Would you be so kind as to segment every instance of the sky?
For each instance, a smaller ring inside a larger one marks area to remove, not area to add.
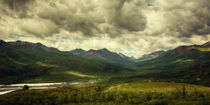
[[[19,40],[33,42],[40,42],[46,46],[58,48],[63,51],[67,51],[79,48],[86,50],[107,48],[111,51],[118,52],[131,56],[139,57],[145,54],[160,50],[167,50],[175,48],[182,45],[202,44],[210,40],[210,0],[0,0],[0,39],[7,41],[12,41]]]

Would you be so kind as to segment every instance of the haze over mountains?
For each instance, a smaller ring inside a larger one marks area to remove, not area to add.
[[[149,54],[145,54],[141,57],[137,60],[149,60],[157,58],[162,56],[166,54],[168,52],[166,51],[160,50],[162,51],[159,51],[153,52]]]

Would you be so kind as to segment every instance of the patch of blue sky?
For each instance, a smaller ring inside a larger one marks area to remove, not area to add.
[[[61,39],[67,40],[72,38],[71,37],[61,36]]]
[[[148,7],[153,6],[150,1],[151,0],[145,0],[145,2],[146,2]]]
[[[20,38],[20,36],[18,35],[11,34],[13,35],[9,35],[9,38],[16,40],[19,40]]]
[[[96,40],[102,40],[102,38],[97,37]]]
[[[148,3],[147,5],[148,7],[153,6],[152,4]]]
[[[126,48],[124,49],[130,52],[132,52],[136,50],[132,48],[131,48]]]

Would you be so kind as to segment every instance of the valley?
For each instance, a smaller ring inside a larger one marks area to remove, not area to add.
[[[75,104],[88,105],[92,104],[107,105],[118,103],[121,105],[139,104],[140,105],[189,105],[193,104],[198,105],[209,105],[210,91],[210,60],[210,54],[209,50],[210,46],[209,42],[202,45],[180,46],[172,50],[166,51],[155,52],[138,59],[134,59],[130,57],[114,52],[112,52],[107,49],[92,50],[86,51],[81,49],[77,49],[72,51],[61,51],[55,48],[51,48],[39,43],[33,43],[20,41],[10,42],[0,41],[0,89],[0,104],[5,105],[11,105],[15,104],[26,105],[30,104],[61,105]],[[29,85],[29,90],[23,90],[24,85]]]

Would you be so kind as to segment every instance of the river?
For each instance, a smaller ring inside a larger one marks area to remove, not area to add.
[[[12,92],[23,89],[23,88],[25,85],[29,86],[29,89],[46,89],[55,88],[62,87],[67,85],[71,85],[86,84],[91,84],[96,82],[96,80],[91,80],[84,82],[85,81],[71,82],[65,82],[49,83],[24,83],[16,84],[4,85],[0,85],[0,95],[2,95]]]

